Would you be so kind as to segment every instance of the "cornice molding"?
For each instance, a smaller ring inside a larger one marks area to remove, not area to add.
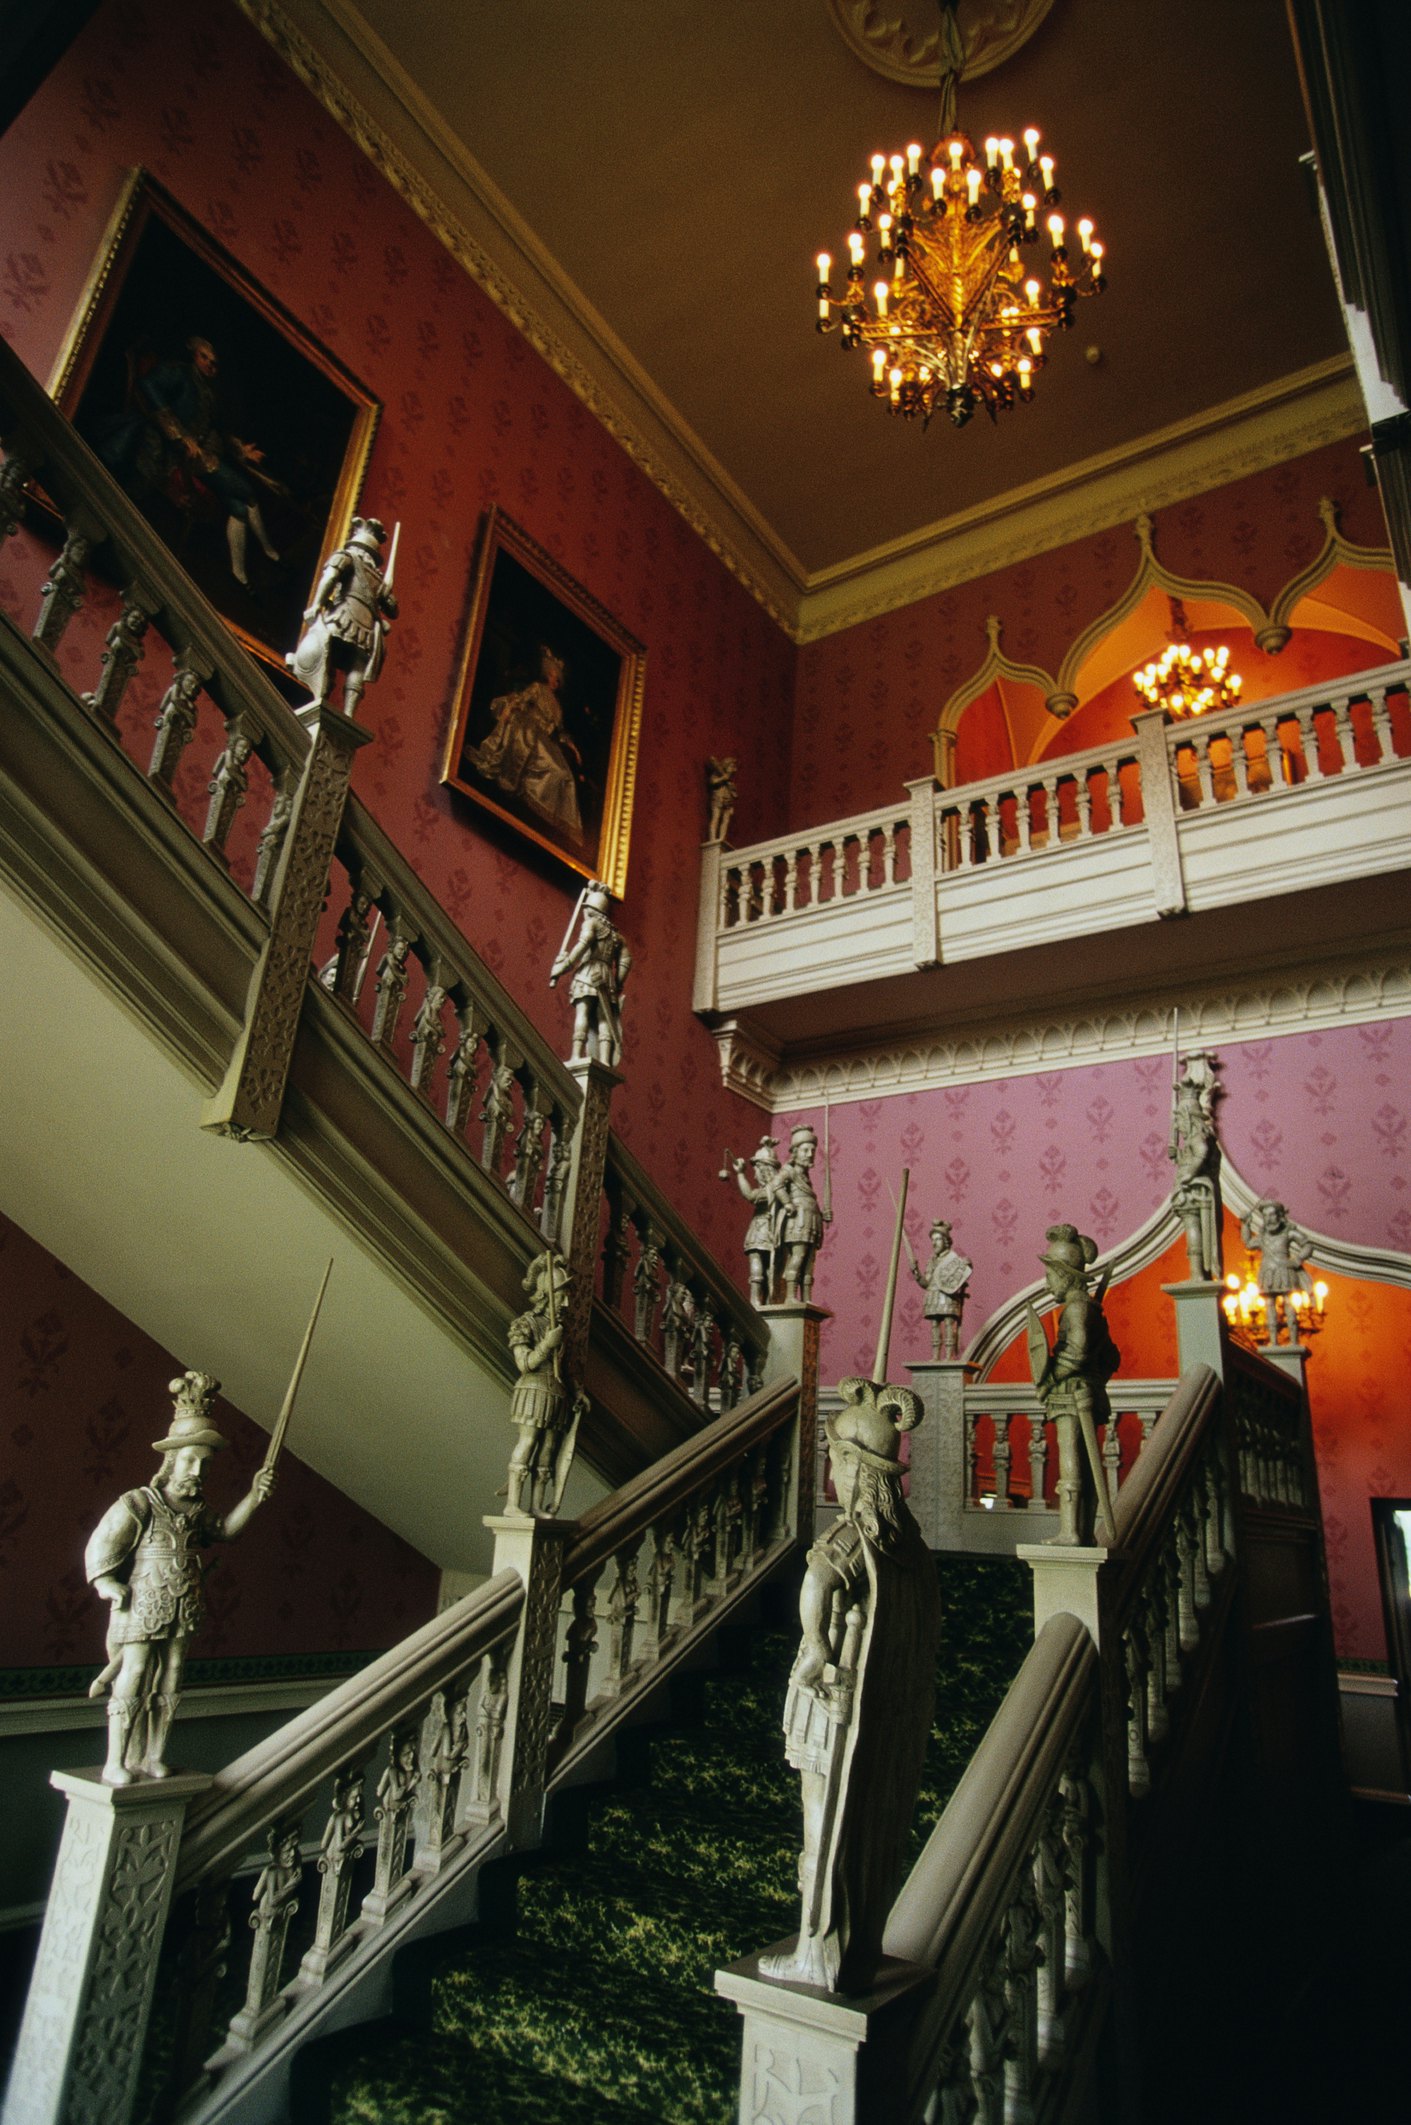
[[[793,641],[811,642],[972,579],[1340,440],[1366,425],[1348,357],[1332,359],[1020,488],[810,575],[437,113],[349,0],[236,0],[243,13],[425,224],[664,495],[671,505]]]
[[[1152,994],[1115,1009],[1088,1011],[1062,1019],[1022,1018],[930,1040],[911,1040],[837,1056],[768,1065],[768,1049],[735,1021],[716,1030],[726,1086],[774,1116],[820,1105],[826,1089],[831,1104],[882,1098],[1168,1052],[1171,1005],[1179,1003],[1183,1040],[1207,1047],[1411,1016],[1411,962],[1404,957],[1350,962],[1344,957],[1333,963],[1300,969],[1259,983],[1213,985],[1201,992]]]
[[[1038,480],[807,577],[794,637],[801,642],[813,641],[1044,552],[1128,522],[1364,430],[1367,421],[1349,357],[1339,356],[1318,364]]]

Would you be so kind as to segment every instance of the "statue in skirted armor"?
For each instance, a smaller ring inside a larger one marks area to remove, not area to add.
[[[732,1171],[741,1195],[753,1210],[742,1244],[749,1264],[750,1300],[757,1307],[773,1299],[777,1258],[781,1247],[784,1213],[780,1192],[780,1168],[777,1152],[777,1138],[765,1136],[750,1161],[754,1182],[745,1179],[745,1159],[728,1157],[719,1177],[726,1180]]]
[[[1300,1342],[1299,1315],[1310,1303],[1314,1286],[1305,1266],[1312,1254],[1312,1242],[1307,1233],[1292,1220],[1286,1206],[1276,1199],[1263,1198],[1241,1217],[1241,1234],[1247,1248],[1259,1254],[1256,1283],[1266,1302],[1265,1334],[1268,1342],[1277,1344],[1281,1326],[1290,1345]]]
[[[581,893],[548,979],[552,988],[563,974],[572,974],[570,997],[574,1011],[571,1061],[595,1060],[614,1068],[620,1059],[622,1047],[622,998],[633,957],[622,936],[609,918],[610,894],[607,885],[593,880]],[[576,941],[572,937],[575,921],[580,924]]]
[[[1058,1457],[1057,1489],[1060,1524],[1055,1543],[1081,1546],[1092,1542],[1096,1517],[1105,1543],[1112,1545],[1115,1534],[1096,1432],[1097,1423],[1111,1418],[1106,1385],[1120,1364],[1120,1354],[1109,1332],[1102,1305],[1108,1278],[1105,1272],[1095,1293],[1089,1290],[1088,1272],[1098,1253],[1095,1243],[1068,1222],[1049,1228],[1043,1261],[1047,1288],[1060,1310],[1052,1347],[1037,1312],[1030,1307],[1028,1333],[1031,1364],[1037,1396],[1055,1423]]]
[[[917,1261],[908,1237],[907,1244],[912,1276],[924,1293],[923,1312],[931,1327],[933,1361],[958,1359],[962,1316],[973,1264],[952,1246],[952,1224],[940,1218],[931,1227],[932,1254],[924,1267]]]
[[[399,610],[392,586],[396,548],[395,536],[385,572],[381,563],[386,530],[378,519],[354,517],[348,540],[329,556],[304,618],[306,625],[296,650],[285,658],[287,668],[315,697],[298,712],[308,721],[327,703],[335,673],[344,672],[343,709],[348,718],[354,716],[364,688],[376,680],[382,667],[387,633]]]
[[[1215,1126],[1214,1102],[1219,1089],[1215,1074],[1216,1058],[1205,1051],[1194,1051],[1173,1072],[1173,1100],[1168,1156],[1175,1164],[1176,1178],[1171,1200],[1185,1234],[1190,1277],[1197,1280],[1217,1281],[1222,1271],[1222,1209],[1220,1185],[1221,1151]]]
[[[164,1752],[178,1700],[188,1646],[203,1620],[201,1550],[239,1535],[256,1509],[268,1499],[276,1482],[273,1466],[261,1467],[246,1495],[223,1517],[206,1506],[203,1468],[210,1455],[229,1443],[208,1419],[220,1383],[208,1374],[191,1371],[171,1383],[175,1409],[167,1432],[152,1448],[163,1458],[151,1483],[124,1493],[103,1517],[86,1547],[85,1576],[110,1607],[107,1641],[108,1663],[89,1689],[91,1698],[112,1691],[108,1707],[109,1741],[103,1781],[116,1787],[130,1784],[139,1773],[157,1779],[169,1775]]]
[[[768,1977],[844,1992],[867,1990],[881,1964],[883,1928],[897,1892],[932,1719],[941,1612],[934,1563],[903,1495],[899,1440],[922,1418],[921,1400],[908,1388],[848,1379],[840,1383],[841,1413],[826,1420],[832,1473],[842,1517],[810,1548],[800,1602],[801,1642],[789,1683],[784,1718],[786,1753],[803,1780],[804,1842],[799,1871],[803,1913],[797,1943],[787,1952],[761,1958],[760,1969]]]
[[[723,842],[728,840],[736,802],[736,784],[737,760],[735,755],[709,758],[706,771],[708,806],[707,842]]]
[[[818,1151],[818,1138],[811,1126],[802,1123],[791,1131],[789,1157],[779,1170],[780,1239],[786,1251],[783,1272],[786,1295],[797,1303],[811,1300],[815,1257],[823,1241],[826,1224],[832,1222],[831,1175],[826,1162],[824,1175],[825,1199],[821,1207],[813,1187],[812,1170]]]
[[[572,1462],[579,1425],[588,1397],[572,1390],[562,1375],[563,1315],[574,1277],[563,1257],[552,1248],[532,1261],[522,1283],[531,1305],[510,1323],[508,1343],[518,1376],[511,1393],[510,1418],[518,1431],[508,1474],[507,1513],[557,1512]]]

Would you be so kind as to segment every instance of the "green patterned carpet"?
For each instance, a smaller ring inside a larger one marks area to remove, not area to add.
[[[784,1761],[779,1719],[797,1631],[774,1628],[752,1635],[748,1668],[710,1677],[703,1685],[701,1719],[651,1739],[649,1781],[599,1790],[589,1802],[583,1847],[533,1860],[519,1880],[513,1932],[470,1933],[438,1946],[428,2029],[363,2037],[334,2069],[327,2116],[338,2125],[722,2125],[734,2120],[740,2039],[737,2011],[713,1993],[714,1970],[795,1930],[799,1816],[798,1781]],[[937,1714],[913,1843],[919,1849],[1031,1642],[1029,1572],[1017,1562],[939,1558],[944,1617]]]

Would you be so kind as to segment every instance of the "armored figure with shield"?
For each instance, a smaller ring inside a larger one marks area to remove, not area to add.
[[[1092,1542],[1095,1518],[1105,1544],[1116,1540],[1095,1426],[1111,1417],[1106,1385],[1120,1364],[1120,1354],[1109,1332],[1102,1305],[1108,1283],[1105,1272],[1095,1293],[1089,1290],[1088,1272],[1098,1253],[1094,1241],[1063,1222],[1048,1229],[1043,1261],[1048,1292],[1060,1308],[1052,1347],[1037,1313],[1031,1306],[1028,1321],[1029,1351],[1037,1396],[1055,1423],[1058,1457],[1059,1544],[1082,1545]]]
[[[518,1432],[508,1474],[507,1510],[510,1514],[553,1513],[558,1509],[573,1456],[579,1423],[588,1399],[581,1392],[573,1393],[562,1375],[563,1314],[574,1278],[562,1256],[551,1248],[531,1262],[522,1284],[531,1305],[511,1322],[507,1338],[518,1376],[512,1389],[509,1415]]]
[[[610,893],[606,884],[593,880],[581,894],[549,976],[551,988],[564,973],[572,974],[570,998],[575,1012],[570,1061],[594,1060],[614,1068],[622,1056],[622,997],[633,957],[624,939],[609,918]],[[575,921],[581,923],[576,941],[572,936]]]
[[[296,650],[285,658],[288,669],[315,697],[299,711],[307,721],[327,702],[336,672],[344,672],[343,713],[354,716],[364,688],[376,680],[383,665],[387,632],[399,609],[391,586],[395,564],[396,538],[384,572],[381,554],[387,531],[378,519],[355,517],[347,541],[329,556],[304,618],[306,625]]]

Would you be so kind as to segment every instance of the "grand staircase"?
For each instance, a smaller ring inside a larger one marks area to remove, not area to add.
[[[579,2125],[729,2125],[736,2115],[739,2061],[737,2017],[712,1992],[713,1971],[796,1927],[799,1782],[784,1760],[779,1711],[797,1638],[790,1582],[775,1588],[760,1627],[730,1632],[720,1671],[677,1687],[670,1724],[630,1737],[610,1785],[562,1795],[541,1852],[488,1871],[478,1925],[408,1952],[396,1976],[396,2015],[375,2031],[328,2039],[303,2056],[293,2087],[293,2112],[306,2125]],[[933,1730],[914,1841],[918,1848],[967,1764],[1033,1639],[1028,1573],[1015,1561],[937,1558],[945,1620]]]

